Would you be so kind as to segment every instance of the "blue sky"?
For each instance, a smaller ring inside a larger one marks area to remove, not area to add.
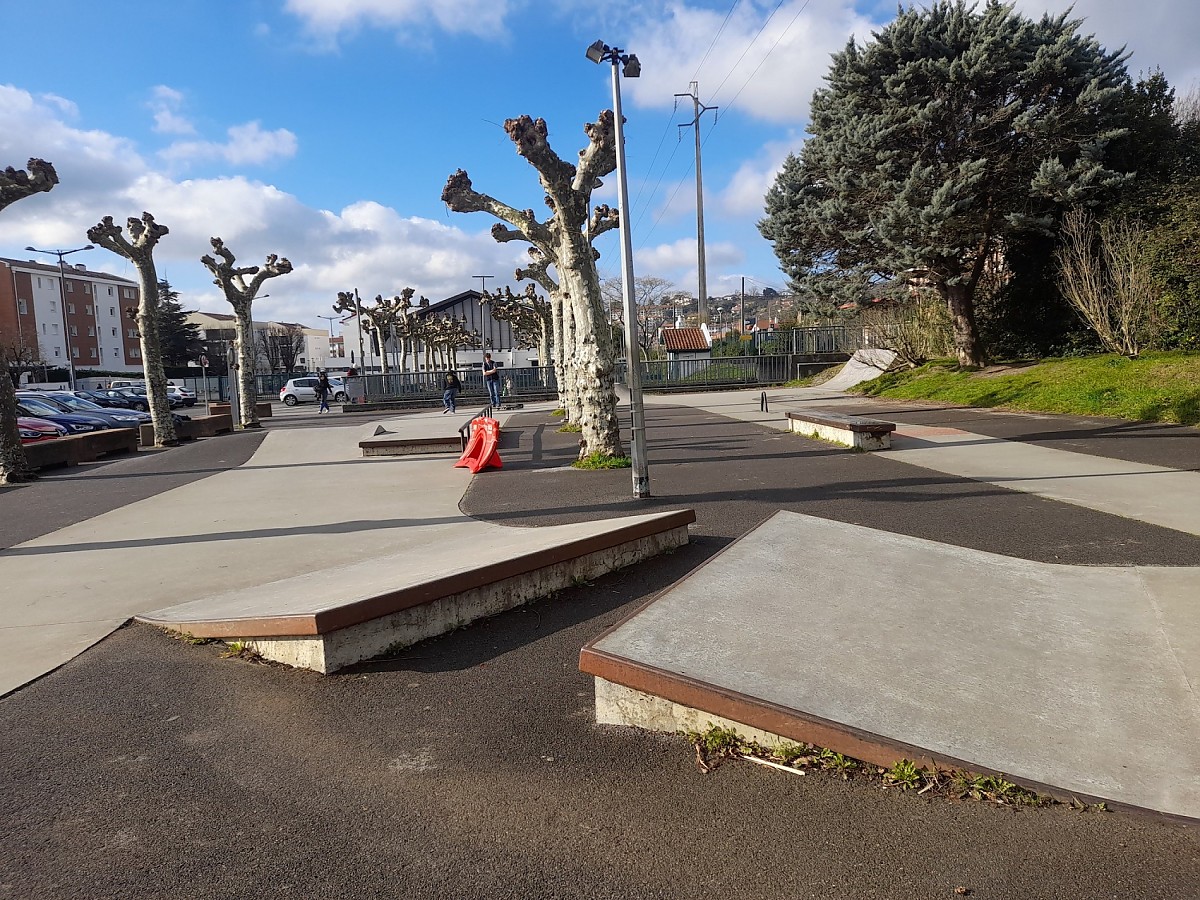
[[[702,117],[709,292],[730,293],[746,275],[750,287],[784,287],[774,256],[755,228],[765,191],[786,155],[801,145],[811,93],[850,34],[863,38],[894,16],[894,3],[793,0],[763,2],[578,0],[217,0],[94,4],[43,1],[34,16],[23,3],[0,2],[6,22],[28,21],[29,33],[7,43],[0,73],[0,166],[22,166],[30,155],[54,161],[62,182],[54,191],[13,204],[0,217],[0,255],[27,258],[23,247],[72,248],[86,244],[85,230],[106,214],[120,222],[147,209],[171,229],[156,254],[160,274],[180,290],[188,307],[227,311],[198,261],[219,234],[245,265],[273,252],[291,259],[297,271],[270,283],[255,316],[319,325],[339,290],[356,287],[367,297],[411,287],[435,300],[481,284],[473,275],[493,275],[489,289],[508,284],[524,250],[491,241],[489,216],[449,213],[438,199],[447,175],[464,167],[477,188],[515,206],[543,209],[535,172],[516,155],[501,126],[505,118],[527,113],[548,120],[552,145],[568,161],[586,144],[582,126],[611,104],[609,68],[588,63],[583,51],[597,37],[639,55],[643,77],[623,82],[636,272],[696,290],[694,157],[690,101],[674,98],[698,80],[700,100],[719,109]],[[1145,0],[1132,16],[1125,0],[1077,0],[1074,11],[1107,47],[1128,46],[1132,73],[1160,66],[1181,93],[1200,81],[1193,40],[1200,31],[1200,5],[1191,0]],[[70,257],[93,268],[135,277],[125,260],[98,249]],[[620,272],[615,233],[600,242],[602,275]],[[1066,4],[1016,0],[1025,13],[1060,12]],[[615,175],[596,196],[615,205]]]

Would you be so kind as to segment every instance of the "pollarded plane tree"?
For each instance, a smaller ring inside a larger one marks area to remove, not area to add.
[[[421,320],[416,314],[412,300],[416,290],[409,288],[404,288],[396,299],[399,307],[395,321],[396,336],[400,346],[401,356],[399,366],[401,372],[408,372],[410,354],[415,368],[419,365],[417,347],[421,329]],[[429,303],[428,299],[422,296],[419,301],[420,307],[427,307]]]
[[[289,260],[272,254],[268,255],[263,266],[236,267],[236,258],[219,237],[209,239],[215,256],[206,254],[200,260],[214,277],[214,281],[233,308],[235,316],[235,344],[238,362],[239,418],[242,428],[261,428],[257,413],[257,383],[255,375],[255,346],[252,313],[253,301],[266,280],[290,273],[293,267]]]
[[[962,365],[983,365],[987,357],[975,321],[975,290],[1010,240],[1024,232],[1050,233],[1064,208],[1091,202],[1123,177],[1104,167],[1106,145],[1117,136],[1122,88],[1128,80],[1121,53],[1108,53],[1092,38],[1076,33],[1081,22],[1062,15],[1031,20],[998,1],[977,6],[940,0],[924,8],[911,5],[863,46],[852,41],[834,57],[824,87],[814,92],[808,138],[798,155],[790,155],[766,198],[767,215],[760,224],[797,292],[821,296],[897,278],[936,290],[952,318],[956,353]]]
[[[137,328],[156,446],[176,446],[178,441],[167,395],[167,380],[164,372],[159,320],[162,300],[153,254],[160,239],[169,233],[169,228],[156,222],[150,212],[143,212],[141,218],[127,218],[128,239],[108,215],[87,231],[89,241],[131,261],[138,273],[140,291],[139,302],[134,318]]]
[[[364,325],[359,319],[361,304],[357,287],[351,291],[338,291],[337,300],[332,307],[335,312],[345,314],[355,318],[355,326],[358,336],[359,346],[358,367],[365,372],[364,345],[363,337],[364,331]]]
[[[581,429],[580,455],[622,456],[613,379],[615,362],[610,332],[604,312],[592,238],[617,225],[615,212],[589,216],[591,193],[600,178],[616,169],[614,116],[606,110],[584,128],[589,140],[575,166],[563,160],[548,144],[546,121],[525,116],[506,120],[504,127],[519,154],[536,169],[551,216],[539,222],[532,209],[520,210],[475,190],[467,173],[461,169],[449,177],[441,196],[451,210],[459,212],[487,212],[507,224],[491,229],[497,241],[521,240],[529,243],[545,257],[547,282],[553,280],[558,291],[547,291],[563,304],[564,345],[570,328],[570,356],[563,361],[565,392],[577,398],[578,422]],[[557,279],[551,279],[548,268],[553,265]]]
[[[520,349],[536,349],[539,355],[539,363],[545,368],[551,349],[553,318],[551,305],[545,298],[538,295],[535,284],[528,284],[522,295],[515,295],[507,285],[502,294],[485,293],[481,302],[489,306],[493,319],[509,323]]]
[[[18,416],[13,382],[10,376],[10,357],[4,345],[18,345],[22,342],[10,335],[0,335],[0,430],[0,484],[28,482],[37,478],[36,473],[30,467],[22,446],[17,421]],[[7,167],[0,174],[0,211],[18,200],[40,193],[49,191],[60,181],[52,163],[36,158],[30,158],[24,170]]]
[[[460,318],[452,316],[441,315],[425,317],[422,323],[421,339],[425,347],[426,370],[454,370],[458,368],[457,357],[458,349],[478,349],[483,346],[481,336],[473,330],[468,329],[465,315]]]

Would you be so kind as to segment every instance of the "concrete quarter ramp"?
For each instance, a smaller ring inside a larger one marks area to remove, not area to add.
[[[897,356],[894,351],[878,349],[861,349],[856,351],[833,378],[820,384],[821,389],[831,391],[843,391],[860,383],[877,378],[893,365]]]
[[[1200,569],[1075,567],[1030,562],[782,511],[582,650],[581,670],[596,677],[597,721],[673,731],[726,720],[747,734],[816,743],[884,766],[904,758],[1006,775],[1010,779],[1052,793],[1098,799],[1198,820],[1200,812]]]

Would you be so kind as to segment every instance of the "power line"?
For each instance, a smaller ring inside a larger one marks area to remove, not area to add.
[[[698,64],[691,80],[697,82],[700,71],[717,42],[721,36],[733,13],[739,4],[741,0],[734,0],[723,21],[720,27],[714,36],[704,55]]]

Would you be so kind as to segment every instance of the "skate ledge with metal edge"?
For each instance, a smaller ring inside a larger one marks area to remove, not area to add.
[[[268,659],[325,673],[456,629],[468,623],[549,596],[558,591],[685,545],[695,512],[689,509],[540,528],[511,528],[472,520],[430,527],[430,544],[421,548],[218,595],[137,616],[140,621],[197,637],[241,642]]]

